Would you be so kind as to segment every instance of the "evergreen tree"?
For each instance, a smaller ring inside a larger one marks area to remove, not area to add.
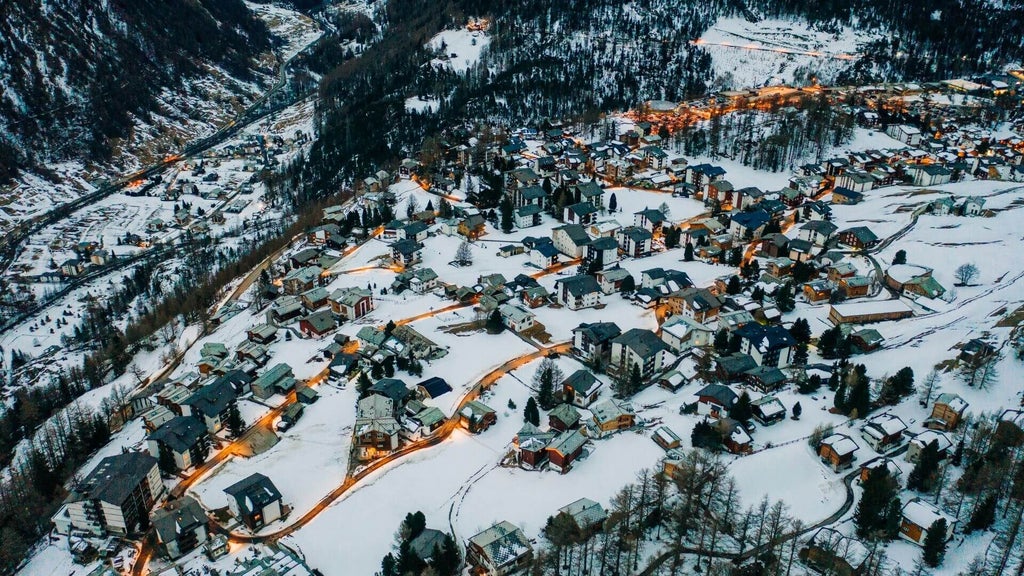
[[[236,401],[233,401],[230,406],[225,424],[231,437],[236,438],[240,437],[245,427],[245,425]]]
[[[933,440],[922,449],[919,454],[915,466],[908,477],[907,488],[923,492],[927,492],[931,490],[937,477],[940,458],[938,444],[937,440]]]
[[[804,366],[807,364],[809,356],[807,343],[803,342],[799,342],[794,348],[792,360],[792,364],[798,366]]]
[[[727,265],[731,266],[736,267],[740,265],[742,261],[743,255],[742,251],[740,247],[735,247],[728,252],[727,259]]]
[[[621,284],[621,292],[626,293],[632,292],[636,290],[636,284],[635,280],[632,275],[627,275],[629,276],[624,277]]]
[[[720,329],[715,335],[713,343],[715,351],[721,355],[727,353],[729,344],[729,333],[724,329]]]
[[[397,562],[393,554],[389,553],[382,558],[381,569],[381,576],[401,576],[398,571]]]
[[[735,295],[739,294],[742,290],[739,276],[734,275],[729,278],[726,290],[726,293],[730,295]]]
[[[802,413],[802,408],[799,401],[793,405],[792,410],[792,420],[799,420]]]
[[[609,200],[608,207],[609,212],[616,212],[618,205],[616,195],[613,191],[610,196]]]
[[[806,343],[810,341],[811,337],[811,330],[808,321],[802,318],[797,318],[789,329],[790,334],[797,342]]]
[[[691,433],[691,446],[713,450],[719,449],[722,443],[722,438],[718,431],[713,428],[706,419],[697,423],[694,427]]]
[[[446,534],[443,543],[436,546],[434,553],[432,566],[436,572],[438,576],[457,576],[461,560],[459,548],[451,534]]]
[[[737,332],[734,332],[730,335],[729,340],[728,350],[730,354],[739,353],[741,349],[742,345],[742,339]]]
[[[384,377],[384,372],[381,363],[375,360],[371,360],[371,377],[375,380],[379,380]]]
[[[795,299],[793,291],[792,283],[788,282],[776,291],[775,299],[776,305],[781,312],[791,312],[795,307]]]
[[[541,367],[541,372],[537,398],[540,407],[547,411],[555,406],[554,392],[553,370]]]
[[[813,375],[798,383],[798,390],[800,394],[813,394],[822,386],[822,378],[817,374],[811,374]]]
[[[178,469],[173,454],[166,446],[161,443],[158,443],[158,467],[162,474],[166,476],[174,476]]]
[[[524,421],[532,424],[539,427],[540,421],[540,415],[536,400],[532,396],[530,396],[524,409]]]
[[[495,309],[488,317],[485,328],[489,334],[500,334],[505,328],[504,323],[499,310]]]
[[[740,395],[734,405],[729,411],[729,416],[734,419],[740,422],[746,422],[750,420],[752,416],[751,399],[748,393],[744,390]]]
[[[945,518],[938,518],[928,527],[926,536],[923,545],[923,558],[925,563],[931,567],[938,567],[942,563],[946,551],[947,543],[946,539],[948,527]]]
[[[760,285],[755,285],[751,293],[751,298],[759,302],[762,302],[765,296],[764,290]]]
[[[857,508],[855,515],[858,536],[872,538],[884,534],[887,528],[890,505],[897,494],[896,482],[885,465],[881,465],[869,470],[867,479],[863,482],[863,494]]]
[[[359,393],[360,398],[366,397],[369,393],[370,388],[372,387],[372,383],[370,379],[367,375],[365,371],[361,371],[357,383],[357,390]]]
[[[835,392],[833,404],[835,410],[842,414],[847,414],[847,388],[845,380],[840,380],[838,387]]]
[[[685,246],[684,252],[684,256],[683,261],[689,262],[694,260],[694,248],[692,242],[688,241]]]
[[[899,265],[906,264],[907,260],[907,256],[906,251],[901,249],[896,252],[892,261],[892,265]]]
[[[411,549],[409,540],[403,540],[399,546],[399,552],[396,564],[398,574],[404,576],[408,574],[418,574],[426,567],[426,563]]]
[[[862,369],[854,372],[854,384],[850,387],[848,397],[846,402],[848,410],[847,414],[854,414],[855,410],[857,418],[865,418],[871,410],[870,387],[870,380]],[[857,365],[858,370],[864,367],[862,365]]]
[[[396,327],[394,320],[389,320],[385,326],[384,332],[385,336],[390,336]]]
[[[507,195],[502,198],[499,208],[501,215],[501,222],[500,226],[503,233],[511,233],[514,227],[513,220],[513,207],[511,201]]]
[[[395,375],[395,360],[394,356],[388,355],[384,360],[382,365],[385,377],[390,378]]]
[[[971,514],[967,529],[967,534],[977,530],[985,530],[992,526],[994,522],[997,505],[997,500],[995,494],[989,494],[983,498]]]

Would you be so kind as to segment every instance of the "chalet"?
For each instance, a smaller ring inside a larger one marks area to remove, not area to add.
[[[472,400],[463,407],[460,412],[460,424],[466,428],[470,433],[477,434],[483,432],[497,421],[496,411],[477,400]]]
[[[785,419],[786,413],[786,407],[774,395],[765,395],[758,399],[751,402],[751,408],[753,417],[762,425],[767,426],[774,424]]]
[[[547,455],[546,448],[557,433],[553,431],[542,431],[536,426],[526,421],[513,440],[513,445],[517,453],[521,465],[525,465],[535,469],[546,463]]]
[[[322,287],[316,287],[311,290],[304,292],[300,296],[300,301],[307,310],[314,311],[328,304],[329,291]]]
[[[564,401],[574,405],[586,408],[596,401],[600,393],[603,383],[599,380],[589,371],[584,369],[580,369],[569,375],[561,384],[563,402]]]
[[[572,519],[580,533],[584,535],[591,534],[601,529],[607,517],[607,513],[600,504],[584,497],[568,505],[558,509],[559,514],[566,514]]]
[[[409,286],[416,294],[425,294],[434,290],[439,285],[439,279],[437,273],[431,268],[418,268],[412,271],[412,275],[409,279]],[[372,309],[372,293],[367,290],[366,293],[371,296],[369,304]]]
[[[526,253],[526,249],[524,246],[515,244],[508,244],[500,247],[497,253],[498,257],[506,258]]]
[[[854,576],[865,573],[865,569],[870,563],[873,553],[864,543],[849,537],[834,529],[825,527],[818,529],[799,552],[799,558],[816,571],[823,574],[833,574],[837,576]]]
[[[985,199],[978,197],[968,197],[962,202],[958,208],[958,211],[965,216],[976,216],[981,214],[985,204]]]
[[[583,262],[584,268],[588,269],[592,266],[596,266],[596,270],[601,270],[619,261],[619,245],[615,238],[605,236],[596,238],[587,245]]]
[[[760,365],[743,372],[742,377],[743,381],[760,390],[766,393],[775,391],[782,387],[788,380],[786,374],[778,368],[772,366]]]
[[[208,384],[199,388],[179,404],[183,416],[191,416],[203,422],[208,432],[213,435],[222,428],[228,417],[229,412],[235,404],[238,393],[232,384],[232,378],[221,377]]]
[[[625,401],[612,398],[603,401],[593,406],[592,411],[592,420],[591,425],[597,437],[601,437],[633,427],[635,423],[635,413],[631,405]]]
[[[506,327],[515,332],[520,333],[529,329],[535,325],[536,315],[533,313],[518,306],[510,304],[503,304],[498,309],[501,316],[502,320]]]
[[[284,278],[283,283],[284,289],[286,294],[298,295],[314,288],[321,276],[321,269],[317,266],[307,266],[290,271]]]
[[[828,464],[835,472],[852,467],[854,459],[854,454],[859,448],[855,441],[845,434],[838,433],[834,433],[820,441],[818,449],[819,456],[822,462]]]
[[[909,166],[906,172],[915,186],[938,186],[951,182],[952,171],[943,166],[935,164],[920,164]]]
[[[392,398],[384,394],[372,394],[361,399],[357,402],[356,419],[353,429],[353,444],[360,460],[369,460],[397,449],[400,443],[399,434],[401,427],[395,416],[396,412],[396,405]]]
[[[562,403],[551,410],[548,415],[549,428],[561,432],[574,429],[579,428],[582,418],[578,410],[570,404],[566,403]]]
[[[274,302],[270,309],[270,315],[274,322],[283,323],[302,315],[305,310],[300,296],[294,295],[287,295],[279,298]],[[266,342],[259,342],[265,344]]]
[[[591,241],[582,225],[574,224],[567,224],[562,226],[557,227],[552,230],[552,240],[556,249],[570,258],[583,258],[585,246]]]
[[[430,436],[444,425],[446,418],[445,414],[437,407],[426,407],[413,414],[407,422],[414,424],[415,430],[422,436]]]
[[[802,288],[802,292],[809,302],[816,302],[829,300],[833,293],[834,283],[824,279],[805,283]]]
[[[832,197],[832,203],[839,205],[851,205],[858,204],[863,200],[864,194],[847,188],[838,187],[833,190]]]
[[[888,472],[891,478],[895,480],[898,484],[903,472],[902,468],[895,461],[887,457],[877,457],[861,465],[859,477],[862,483],[866,481],[872,471],[884,467]]]
[[[421,261],[422,256],[423,244],[414,240],[408,239],[402,239],[391,244],[391,259],[394,264],[405,267],[410,266]]]
[[[874,279],[869,276],[853,276],[840,279],[838,284],[839,288],[847,300],[869,296],[870,290],[874,283]]]
[[[583,226],[587,226],[591,224],[597,219],[598,208],[589,202],[582,202],[566,206],[563,212],[563,221],[573,224],[578,224]]]
[[[649,255],[652,251],[652,246],[653,236],[651,232],[643,228],[635,226],[629,226],[619,230],[616,234],[616,238],[619,248],[626,256],[634,258],[640,258]]]
[[[580,183],[575,185],[575,189],[579,194],[579,196],[583,201],[588,202],[600,208],[604,208],[604,202],[603,197],[604,191],[600,186],[597,180],[591,180],[589,181]]]
[[[716,361],[716,369],[715,374],[718,380],[725,382],[737,382],[745,379],[745,373],[758,366],[755,360],[748,354],[736,353],[728,356],[720,357]]]
[[[159,460],[163,453],[173,460],[177,470],[186,470],[203,462],[207,455],[209,448],[209,435],[205,425],[197,418],[186,416],[178,416],[163,424],[149,435],[147,439],[148,450],[151,455]]]
[[[280,518],[283,514],[282,496],[271,480],[262,474],[255,473],[223,490],[229,497],[229,508],[236,518],[251,530],[256,531],[268,524]]]
[[[578,429],[566,430],[551,440],[550,444],[546,447],[547,457],[552,467],[556,468],[560,473],[565,474],[570,470],[573,462],[582,454],[584,445],[588,442],[587,437]],[[561,406],[568,406],[564,404]]]
[[[189,496],[184,496],[179,499],[168,502],[165,506],[154,513],[152,520],[152,524],[158,545],[165,556],[173,561],[204,544],[208,538],[208,526],[209,520],[201,505],[193,498]]]
[[[610,359],[612,340],[621,334],[620,328],[612,322],[599,322],[597,323],[582,323],[572,330],[573,336],[573,352],[586,362],[598,364],[607,363]]]
[[[906,264],[892,265],[886,270],[885,281],[888,286],[897,292],[913,294],[927,298],[939,298],[945,293],[945,289],[933,278],[931,269],[921,266]]]
[[[471,566],[475,573],[496,576],[506,576],[525,569],[529,566],[534,554],[529,540],[521,530],[507,521],[503,521],[469,538],[466,545],[466,562]]]
[[[540,225],[543,220],[543,208],[537,204],[528,204],[523,206],[516,208],[513,215],[515,226],[521,229]]]
[[[915,497],[904,505],[901,512],[900,529],[899,529],[901,537],[914,543],[923,546],[928,534],[929,529],[940,519],[944,520],[946,525],[946,533],[943,538],[948,541],[953,537],[954,531],[957,524],[957,520],[945,514],[931,503]]]
[[[894,320],[913,317],[913,311],[908,305],[899,300],[883,300],[879,301],[838,304],[830,305],[829,319],[834,325],[849,324],[860,324]]]
[[[931,415],[924,423],[924,426],[929,429],[945,431],[951,431],[958,427],[968,407],[968,403],[959,396],[953,393],[941,393],[936,398],[932,408]]]
[[[627,277],[631,277],[630,271],[622,268],[616,267],[611,269],[600,270],[595,273],[595,277],[601,289],[602,293],[606,294],[611,294],[617,292],[621,292],[623,283]]]
[[[811,242],[797,238],[789,241],[787,245],[787,257],[794,262],[805,262],[810,260],[813,258],[814,246]]]
[[[417,395],[421,398],[436,398],[452,391],[451,387],[443,378],[437,377],[432,377],[420,382],[417,386]]]
[[[977,366],[981,365],[987,360],[995,355],[997,351],[995,347],[987,342],[979,339],[972,339],[962,345],[958,356],[958,360],[970,366]]]
[[[713,338],[713,329],[691,318],[682,315],[671,317],[661,325],[661,338],[673,352],[678,353],[686,351],[692,348],[701,348],[709,345]]]
[[[905,456],[905,460],[909,462],[916,463],[925,447],[935,441],[940,459],[944,458],[947,454],[953,443],[949,436],[943,432],[929,429],[922,432],[913,437],[909,442]]]
[[[260,344],[268,344],[276,339],[277,327],[270,324],[265,323],[254,326],[247,331],[247,340]]]
[[[879,238],[868,228],[863,226],[859,226],[844,230],[839,233],[839,238],[841,243],[854,248],[861,249],[868,249],[873,247],[879,243]]]
[[[286,394],[295,388],[296,381],[293,375],[292,369],[288,364],[280,363],[267,370],[256,378],[251,385],[252,392],[254,397],[264,400],[276,394]]]
[[[733,331],[741,340],[740,352],[751,356],[759,366],[769,366],[783,368],[789,365],[791,351],[796,342],[786,329],[778,325],[764,326],[757,323],[749,323]]]
[[[737,454],[744,454],[752,452],[752,439],[739,421],[727,417],[719,419],[711,425],[721,436],[723,445],[730,453]]]
[[[706,323],[715,318],[722,306],[722,301],[706,288],[698,288],[690,287],[669,295],[668,302],[670,311],[674,314],[681,314],[699,322]]]
[[[653,441],[660,447],[666,451],[678,448],[681,446],[682,440],[678,435],[666,426],[662,426],[655,430],[652,436]]]
[[[831,222],[823,220],[810,220],[801,225],[798,232],[798,238],[810,242],[815,245],[822,246],[826,244],[834,235],[839,228]]]
[[[667,222],[667,218],[661,210],[645,208],[645,209],[634,213],[634,226],[645,230],[656,236],[660,235],[662,228]]]
[[[862,329],[850,333],[849,338],[851,343],[862,353],[867,353],[878,349],[885,340],[883,336],[875,329]]]
[[[638,369],[641,379],[646,380],[651,378],[660,371],[669,355],[667,346],[654,332],[645,329],[633,328],[612,339],[610,360],[608,368],[609,372],[628,377],[635,365]]]
[[[372,293],[369,289],[351,288],[341,288],[334,291],[328,299],[332,312],[337,315],[340,319],[348,321],[353,321],[364,316],[373,310],[374,306]]]
[[[58,511],[52,518],[58,533],[69,534],[73,529],[99,536],[110,534],[128,535],[137,533],[148,524],[149,511],[166,491],[160,477],[157,459],[148,454],[140,452],[128,452],[104,458],[81,482],[74,485]]]
[[[396,378],[382,378],[372,385],[368,391],[370,395],[382,396],[391,400],[394,411],[396,412],[402,409],[406,403],[413,395],[413,391],[408,388],[404,381]]]
[[[556,300],[561,304],[572,310],[576,310],[598,306],[601,302],[602,291],[594,278],[588,275],[578,275],[567,278],[557,279],[556,284]]]
[[[335,316],[331,310],[322,310],[308,315],[300,319],[299,326],[301,332],[310,337],[321,337],[336,328]]]
[[[316,260],[320,253],[319,249],[313,248],[306,248],[291,255],[288,260],[291,270],[297,270],[308,266],[312,266],[316,264]]]
[[[861,436],[876,452],[884,452],[900,444],[903,438],[903,432],[907,431],[907,426],[899,417],[889,414],[880,414],[869,419],[861,428]]]
[[[728,416],[729,412],[734,406],[739,396],[729,387],[718,384],[710,384],[697,391],[684,407],[689,411],[715,418],[720,418]]]

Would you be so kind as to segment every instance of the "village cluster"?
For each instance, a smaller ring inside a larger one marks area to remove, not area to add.
[[[675,114],[668,106],[653,106],[636,122],[624,123],[617,139],[587,143],[570,127],[554,124],[516,131],[495,145],[452,144],[432,170],[413,159],[364,179],[354,201],[324,209],[322,221],[262,268],[243,298],[229,298],[213,315],[197,359],[179,376],[152,383],[130,400],[131,413],[145,423],[145,450],[106,457],[77,484],[53,521],[60,534],[81,535],[75,553],[90,559],[97,537],[138,535],[152,525],[161,553],[173,560],[202,549],[214,560],[226,553],[231,536],[264,536],[298,521],[271,474],[253,473],[223,489],[229,509],[209,510],[189,492],[223,461],[267,452],[317,406],[320,385],[356,392],[347,477],[357,479],[391,461],[441,442],[458,429],[485,435],[506,407],[486,403],[497,378],[531,362],[540,362],[535,390],[545,418],[527,416],[499,463],[520,469],[571,474],[576,464],[600,451],[603,441],[627,430],[645,433],[665,451],[661,469],[670,478],[684,455],[688,423],[694,427],[690,443],[742,456],[773,448],[757,439],[768,428],[801,416],[801,404],[782,394],[815,378],[820,385],[849,370],[832,359],[857,359],[887,345],[873,324],[947,310],[949,291],[928,268],[905,256],[883,263],[873,256],[900,236],[873,232],[871,225],[839,226],[837,213],[897,186],[934,187],[966,179],[1024,181],[1024,140],[946,125],[935,134],[897,123],[884,131],[904,146],[854,152],[800,167],[781,190],[731,184],[727,168],[668,154],[658,118]],[[969,404],[951,390],[927,399],[924,418],[911,423],[892,413],[853,414],[845,432],[830,429],[814,438],[813,452],[837,475],[855,466],[862,482],[879,466],[901,479],[930,450],[945,458],[956,450]],[[465,540],[465,559],[480,573],[508,575],[530,563],[532,536],[505,520]],[[470,315],[442,328],[483,342],[506,330],[531,350],[512,359],[478,346],[468,350],[508,363],[481,378],[449,368],[467,353],[423,328],[422,320],[462,310]],[[933,527],[945,526],[947,540],[957,529],[956,517],[927,499],[912,497],[902,505],[899,536],[922,546]],[[832,528],[821,528],[805,544],[807,561],[858,569],[867,557]],[[916,206],[912,215],[992,216],[984,197],[944,195]],[[480,209],[464,200],[467,189],[487,185],[465,171],[482,167],[501,173],[500,209]],[[631,399],[648,387],[661,387],[669,398],[682,396],[674,430]],[[812,334],[793,319],[797,307],[828,319],[839,353],[824,356],[824,333],[810,353]],[[954,361],[981,369],[996,356],[1000,343],[979,338],[961,343]],[[562,508],[584,530],[598,529],[607,514],[600,504],[585,497]],[[265,575],[309,570],[286,550],[260,564]],[[443,534],[426,529],[412,545],[428,560]],[[998,418],[1006,426],[1024,427],[1024,411],[1009,407]],[[405,199],[406,216],[369,225],[367,215],[393,214]],[[865,108],[856,114],[863,127],[875,128],[879,115]],[[977,272],[957,272],[957,284],[969,285]],[[554,367],[567,357],[577,368],[566,373]],[[231,574],[257,573],[247,564]],[[485,253],[486,273],[474,273]]]

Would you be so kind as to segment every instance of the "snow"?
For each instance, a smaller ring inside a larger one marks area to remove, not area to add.
[[[490,36],[481,31],[471,31],[467,29],[460,29],[456,30],[445,30],[434,36],[425,46],[429,49],[441,51],[439,57],[432,60],[435,66],[447,67],[460,74],[467,72],[472,66],[478,62],[484,49],[490,42]]]
[[[879,301],[870,301],[836,304],[832,306],[838,313],[845,317],[859,315],[897,313],[902,312],[911,311],[911,307],[899,300],[883,300]]]

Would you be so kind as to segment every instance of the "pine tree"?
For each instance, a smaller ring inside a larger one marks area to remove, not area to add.
[[[897,492],[895,482],[886,466],[882,465],[869,470],[867,479],[863,482],[863,494],[856,510],[855,519],[857,527],[857,534],[862,537],[873,538],[885,532],[887,521],[887,516],[891,503]]]
[[[636,284],[635,280],[632,275],[627,275],[629,276],[624,277],[621,284],[621,292],[626,293],[632,292],[636,290]]]
[[[835,410],[842,414],[847,414],[847,402],[846,398],[847,392],[847,388],[845,380],[840,380],[838,387],[835,392],[833,404]]]
[[[395,374],[395,361],[394,356],[388,355],[384,360],[382,365],[385,377],[392,378]]]
[[[997,500],[995,494],[990,494],[985,496],[973,511],[968,524],[967,533],[970,533],[976,530],[986,530],[994,523],[997,504]]]
[[[229,432],[231,438],[236,438],[240,437],[245,427],[245,425],[236,401],[233,401],[230,406],[225,424]]]
[[[907,488],[913,490],[924,492],[930,491],[937,475],[940,458],[937,440],[933,440],[922,449],[918,456],[918,461],[908,477]]]
[[[454,539],[450,534],[446,534],[443,543],[435,547],[432,566],[439,576],[457,576],[461,558],[459,549]]]
[[[907,256],[906,251],[901,249],[896,252],[892,261],[892,265],[899,265],[906,264],[907,260]]]
[[[947,524],[945,518],[938,518],[928,527],[926,536],[923,545],[923,558],[925,563],[931,567],[938,567],[943,561],[947,545]]]
[[[776,305],[781,312],[791,312],[795,307],[795,299],[792,284],[789,281],[776,291],[775,299]]]
[[[158,466],[160,471],[166,476],[173,476],[177,471],[177,466],[173,454],[167,447],[160,442],[158,452]]]
[[[811,330],[808,321],[802,318],[797,318],[789,329],[790,334],[797,342],[806,343],[810,341],[811,337]]]
[[[540,425],[540,415],[536,400],[532,396],[530,396],[524,409],[524,421],[532,424],[536,426]]]
[[[609,212],[616,212],[618,205],[616,196],[614,192],[610,195],[608,206]]]
[[[890,503],[889,507],[886,513],[884,531],[885,538],[889,540],[894,540],[899,536],[899,532],[902,521],[902,505],[899,498],[894,497]]]
[[[554,407],[555,403],[554,396],[554,386],[552,370],[542,368],[537,396],[540,407],[545,410],[549,410]]]
[[[749,395],[746,391],[743,391],[738,398],[734,405],[729,411],[729,416],[734,419],[740,422],[744,422],[749,421],[752,416],[751,399]]]
[[[804,366],[807,364],[809,356],[807,343],[803,342],[799,342],[794,348],[792,360],[792,364],[798,366]]]
[[[858,371],[855,371],[854,376],[855,380],[849,390],[849,394],[846,402],[848,410],[847,414],[853,414],[856,412],[856,418],[866,418],[871,409],[870,388],[870,380],[864,372],[859,370],[864,365],[858,365]]]
[[[369,393],[370,388],[372,387],[372,383],[370,379],[367,375],[365,371],[361,371],[357,383],[357,390],[359,393],[360,398],[366,397]]]
[[[499,207],[501,215],[501,222],[500,226],[503,233],[511,233],[514,227],[513,220],[513,207],[511,201],[508,196],[503,196],[502,200]]]
[[[802,413],[802,408],[799,401],[793,405],[792,410],[792,420],[799,420]]]
[[[739,294],[742,290],[739,276],[734,275],[729,278],[726,290],[726,293],[730,295],[735,295]]]
[[[726,353],[728,351],[729,343],[729,333],[724,329],[720,329],[715,335],[713,343],[715,351],[721,355]]]
[[[389,553],[382,558],[381,569],[381,576],[401,576],[398,571],[397,562],[393,554]]]
[[[505,330],[505,326],[499,310],[495,309],[488,317],[485,327],[489,334],[498,334]]]
[[[688,241],[685,246],[684,252],[684,256],[683,261],[689,262],[694,260],[694,248],[692,242]]]

